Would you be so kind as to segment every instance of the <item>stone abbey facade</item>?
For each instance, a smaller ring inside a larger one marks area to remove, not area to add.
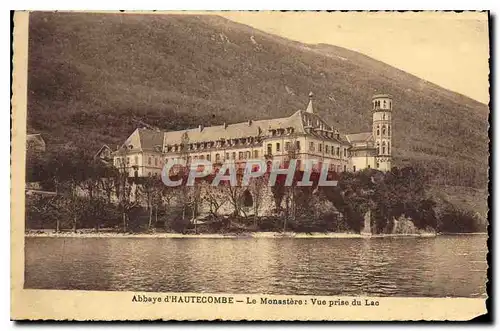
[[[305,110],[299,110],[288,117],[264,120],[250,120],[246,122],[205,127],[201,125],[197,128],[178,131],[164,132],[142,128],[136,129],[119,149],[113,153],[113,164],[120,169],[125,169],[130,176],[143,177],[160,175],[164,164],[170,159],[179,158],[185,159],[188,163],[193,160],[202,159],[215,163],[221,163],[230,160],[243,167],[248,159],[286,160],[290,158],[301,160],[314,159],[320,162],[329,161],[330,170],[337,172],[362,170],[368,168],[374,168],[383,171],[390,170],[392,146],[391,133],[392,97],[386,94],[376,95],[372,97],[372,132],[343,134],[323,120],[313,109],[313,93],[309,94],[309,102]]]

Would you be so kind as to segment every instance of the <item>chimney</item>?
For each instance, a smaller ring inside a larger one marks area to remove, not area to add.
[[[248,120],[248,126],[251,126],[252,122],[252,120]]]
[[[204,127],[201,123],[198,127],[200,132],[202,132],[204,128]]]
[[[225,130],[226,129],[227,129],[228,126],[226,122],[225,121],[223,125]]]

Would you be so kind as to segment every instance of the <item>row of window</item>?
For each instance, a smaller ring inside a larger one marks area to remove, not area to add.
[[[225,154],[215,153],[215,162],[221,162],[223,157],[225,156],[224,160],[243,160],[252,158],[256,159],[260,157],[259,149],[252,152],[251,151],[227,152]],[[324,153],[328,155],[331,154],[340,157],[340,148],[320,143],[318,143],[318,152],[323,153],[323,146],[324,148]],[[286,152],[294,150],[294,151],[299,152],[301,147],[300,141],[295,141],[295,145],[291,142],[285,142],[284,151]],[[201,154],[187,157],[188,162],[199,159],[204,160],[212,161],[211,154]],[[147,161],[147,166],[158,166],[160,162],[157,157],[148,156]],[[267,155],[273,155],[273,144],[269,143],[267,146]],[[116,158],[115,163],[117,167],[124,164],[125,158]],[[277,142],[275,145],[275,152],[281,152],[281,143]],[[315,143],[310,141],[309,151],[315,152]],[[137,155],[134,158],[134,165],[139,165],[139,159]],[[343,148],[343,156],[347,158],[347,148]],[[126,157],[126,165],[130,166],[130,157]],[[385,153],[385,141],[383,144],[383,153]]]
[[[241,151],[237,153],[235,152],[229,153],[231,152],[226,152],[225,155],[224,154],[216,153],[215,156],[215,162],[221,162],[223,161],[222,157],[225,156],[224,160],[240,160],[255,158],[259,158],[259,151],[254,149],[253,153],[250,151]],[[191,156],[188,157],[188,161],[200,159],[203,160],[205,159],[212,162],[210,154],[206,154],[206,158],[205,155]]]
[[[373,102],[373,105],[374,109],[380,108],[383,104],[383,108],[386,108],[387,106],[387,101],[385,100],[384,99],[382,104],[380,100],[377,100]],[[388,103],[390,109],[392,105],[392,102],[390,101]]]
[[[391,134],[391,130],[390,126],[387,127],[387,131],[385,126],[386,125],[382,126],[382,135],[386,135],[386,133],[389,137]],[[380,136],[380,129],[377,125],[376,135],[379,136]]]
[[[294,128],[290,127],[289,128],[283,129],[282,128],[276,129],[270,129],[271,136],[274,136],[288,134],[292,134],[294,132]]]
[[[301,144],[300,146],[300,141],[295,141],[295,143],[288,141],[286,141],[284,147],[284,151],[286,152],[290,152],[294,151],[296,152],[300,152]],[[273,145],[274,144],[271,143],[267,144],[267,155],[273,155]],[[282,147],[280,142],[276,142],[278,143],[275,143],[275,151],[278,152],[282,152]]]
[[[244,160],[254,158],[256,159],[259,158],[260,154],[258,150],[254,150],[253,152],[249,151],[231,152],[233,153],[227,152],[224,154],[216,153],[214,162],[221,162],[225,160]],[[201,154],[199,155],[188,156],[187,158],[183,157],[182,159],[187,160],[188,163],[194,160],[203,160],[212,161],[211,154]],[[169,158],[165,161],[168,162]]]
[[[323,153],[327,155],[333,155],[339,157],[341,156],[341,151],[340,147],[338,147],[327,145],[323,145],[322,143],[318,143],[318,151],[319,153]],[[309,151],[314,152],[316,151],[316,145],[314,142],[310,142],[309,147]],[[346,158],[347,156],[347,148],[343,148],[343,157]]]
[[[262,138],[258,137],[254,138],[253,136],[248,138],[240,138],[234,139],[220,140],[216,142],[212,142],[192,143],[187,145],[187,151],[191,151],[203,149],[214,148],[219,148],[246,144],[249,145],[255,143],[260,143]],[[166,146],[166,152],[180,152],[184,149],[182,145],[174,145],[172,146]]]
[[[377,146],[378,154],[386,154],[386,150],[388,155],[389,153],[390,155],[390,142],[387,142],[387,147],[385,140],[384,142],[383,140],[382,145],[381,147],[379,142],[377,142]]]
[[[126,162],[126,165],[129,166],[131,165],[131,161],[131,157],[129,157],[123,158],[119,157],[115,159],[115,164],[118,168],[118,166],[122,166],[125,164],[122,162]],[[154,162],[154,166],[158,166],[160,162],[158,158],[149,156],[148,159],[148,165],[152,166]],[[132,165],[139,165],[139,158],[136,154],[136,156],[134,156],[134,162]]]

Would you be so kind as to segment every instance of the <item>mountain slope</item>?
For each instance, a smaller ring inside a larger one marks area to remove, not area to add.
[[[114,145],[122,142],[142,122],[168,130],[230,122],[286,116],[306,106],[309,90],[315,93],[315,110],[343,132],[369,131],[371,127],[371,96],[376,93],[391,93],[394,98],[393,151],[396,165],[406,163],[420,163],[434,170],[443,184],[485,187],[488,149],[488,106],[447,90],[356,52],[330,45],[308,45],[271,35],[216,16],[158,15],[125,15],[62,13],[33,13],[30,17],[28,105],[28,131],[44,133],[50,147],[69,142],[89,150],[97,150],[104,143]]]

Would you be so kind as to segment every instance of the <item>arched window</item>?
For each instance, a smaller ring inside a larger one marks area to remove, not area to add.
[[[216,162],[219,162],[220,160],[220,155],[218,152],[215,156]]]
[[[135,162],[135,165],[139,165],[138,157],[137,154],[134,158]]]
[[[385,120],[385,112],[383,115],[383,120]]]
[[[377,128],[377,136],[380,136],[380,129],[378,125]]]
[[[383,103],[384,108],[386,108],[386,100],[384,100]]]
[[[380,145],[379,141],[378,143],[377,141],[377,153],[380,154],[381,154]]]
[[[388,132],[387,133],[389,137],[391,133],[390,134],[390,130],[391,128],[389,124],[388,128]]]
[[[387,153],[390,154],[390,142],[388,142],[387,147]]]
[[[385,154],[386,149],[385,145],[385,141],[383,142],[382,143],[382,154]]]
[[[385,125],[383,126],[382,127],[382,134],[385,135],[386,133],[386,129]]]

